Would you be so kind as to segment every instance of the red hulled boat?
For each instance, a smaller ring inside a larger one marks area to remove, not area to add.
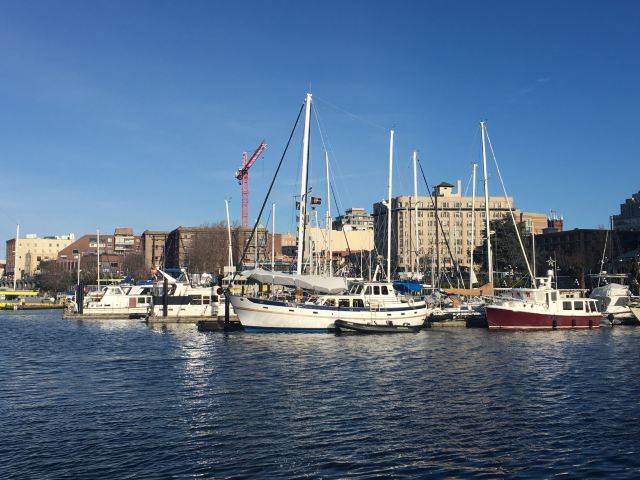
[[[602,317],[594,300],[581,297],[576,291],[566,292],[552,288],[552,272],[545,278],[538,278],[538,288],[515,288],[510,291],[508,296],[493,297],[490,304],[486,305],[486,314],[489,329],[561,329],[584,328],[599,328]]]

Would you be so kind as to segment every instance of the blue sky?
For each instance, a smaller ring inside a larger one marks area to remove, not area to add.
[[[270,146],[250,172],[250,217],[255,218],[306,91],[312,89],[317,113],[312,134],[312,181],[323,177],[321,127],[332,157],[332,170],[342,209],[355,205],[369,209],[386,194],[389,127],[396,130],[394,193],[412,193],[411,151],[417,149],[430,184],[470,180],[471,163],[480,161],[478,121],[485,118],[504,179],[518,209],[546,213],[554,209],[564,216],[567,228],[603,226],[624,200],[640,189],[640,64],[640,4],[633,2],[406,1],[402,2],[348,1],[298,2],[28,1],[0,2],[0,64],[0,157],[2,161],[2,201],[0,205],[0,239],[14,238],[17,221],[23,233],[47,234],[110,232],[117,226],[132,226],[138,234],[147,229],[167,229],[224,220],[224,198],[231,198],[232,218],[240,221],[240,189],[233,177],[243,150],[253,151],[263,138]],[[295,231],[293,196],[298,190],[300,139],[297,135],[286,159],[273,199],[278,204],[276,218],[279,231]],[[497,176],[491,172],[491,194],[501,194]],[[314,191],[324,191],[324,184],[315,181]]]

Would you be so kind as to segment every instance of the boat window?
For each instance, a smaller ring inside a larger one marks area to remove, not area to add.
[[[212,298],[213,303],[217,303],[218,301],[218,297],[217,295],[213,295]]]
[[[202,303],[203,305],[207,305],[211,303],[211,297],[207,295],[202,297]]]
[[[626,307],[628,305],[628,301],[629,301],[628,297],[619,297],[615,302],[614,306]]]
[[[339,299],[338,306],[341,307],[349,307],[349,299]]]
[[[358,284],[360,285],[357,285],[357,287],[355,291],[356,294],[360,294],[362,291],[364,287],[362,284]]]
[[[583,301],[575,301],[574,304],[574,309],[577,310],[583,310],[584,308]]]
[[[192,305],[201,305],[202,303],[202,297],[199,295],[191,295],[190,298],[190,302],[188,302]]]
[[[568,301],[564,301],[563,303],[562,301],[563,309],[564,310],[572,310],[572,302]]]
[[[381,287],[382,295],[388,295],[388,289],[386,285]]]
[[[372,287],[374,288],[374,295],[380,295],[380,287],[376,285],[376,286]]]
[[[353,307],[360,308],[364,308],[364,303],[362,299],[353,299]]]
[[[326,299],[324,303],[327,306],[332,306],[332,307],[336,305],[335,300],[336,299],[330,298],[328,299]]]
[[[585,311],[589,312],[593,310],[591,310],[591,305],[589,301],[585,301]]]
[[[367,286],[365,291],[365,295],[371,295],[371,286]]]
[[[146,303],[146,297],[137,297],[137,302],[138,304],[142,304]]]
[[[552,302],[556,302],[557,300],[557,292],[552,292],[551,294],[551,298]]]

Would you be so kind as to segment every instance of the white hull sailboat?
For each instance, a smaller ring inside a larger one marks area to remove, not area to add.
[[[354,324],[362,328],[373,328],[383,327],[391,331],[421,327],[426,317],[427,310],[426,301],[403,296],[395,291],[389,277],[390,267],[390,251],[388,251],[386,282],[353,282],[349,289],[345,278],[308,275],[302,273],[307,196],[307,179],[311,94],[307,94],[305,101],[305,122],[303,139],[299,220],[299,231],[296,274],[290,275],[259,271],[248,274],[247,278],[274,285],[288,286],[296,290],[294,299],[265,298],[230,295],[230,302],[245,331],[330,331],[337,328],[336,322],[342,322],[343,326]],[[393,159],[393,129],[390,142],[390,173]],[[313,293],[305,301],[301,297],[303,291]],[[391,175],[389,181],[389,205],[391,205]]]
[[[311,297],[306,301],[292,301],[235,296],[230,296],[230,301],[245,331],[332,331],[337,329],[336,321],[353,323],[373,329],[380,327],[401,329],[412,328],[417,329],[423,325],[427,312],[426,302],[398,295],[394,290],[391,283],[373,282],[357,282],[352,285],[350,290],[342,294],[330,294],[317,297]]]

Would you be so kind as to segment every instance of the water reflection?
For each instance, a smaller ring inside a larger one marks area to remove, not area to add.
[[[0,466],[0,477],[173,477],[373,477],[490,477],[611,476],[632,478],[640,465],[638,454],[640,373],[637,351],[640,329],[617,328],[578,332],[489,332],[485,330],[427,330],[414,335],[385,336],[281,334],[199,333],[194,325],[146,326],[139,322],[72,322],[42,313],[1,317],[0,330],[0,452],[12,462]]]

